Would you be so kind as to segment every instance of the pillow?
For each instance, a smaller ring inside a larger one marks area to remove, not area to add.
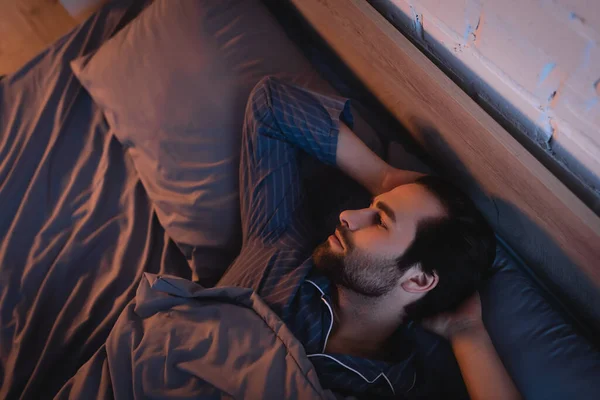
[[[547,300],[548,294],[525,272],[523,267],[499,245],[492,276],[481,291],[482,309],[485,324],[496,349],[507,370],[524,398],[545,400],[556,399],[596,399],[600,391],[600,352]]]
[[[72,64],[73,72],[103,111],[108,123],[133,160],[143,185],[153,203],[160,222],[187,257],[198,280],[208,287],[217,280],[237,254],[241,240],[238,189],[239,151],[245,103],[252,88],[264,75],[272,75],[326,93],[332,93],[332,89],[323,82],[284,33],[281,27],[259,0],[197,1],[173,0],[156,0],[152,5],[95,53],[76,60]],[[372,147],[378,147],[377,135],[355,115],[359,134]]]
[[[524,398],[545,400],[574,398],[581,399],[596,399],[600,390],[600,353],[558,310],[548,299],[550,295],[527,273],[524,266],[499,243],[497,247],[496,258],[491,270],[491,275],[480,290],[484,322],[496,349],[507,370]],[[396,167],[428,173],[433,172],[428,166],[397,143],[391,143],[388,150],[388,162]]]

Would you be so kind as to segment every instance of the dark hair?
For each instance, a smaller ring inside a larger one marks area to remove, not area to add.
[[[459,304],[476,291],[480,282],[493,263],[495,256],[495,238],[493,230],[468,196],[453,185],[441,178],[433,176],[425,176],[414,182],[425,188],[439,200],[445,209],[445,216],[433,219],[427,219],[420,222],[413,242],[401,257],[397,260],[399,268],[404,271],[415,265],[419,265],[423,272],[431,275],[435,271],[439,278],[437,286],[420,299],[406,306],[407,316],[412,319],[419,319],[455,309]]]

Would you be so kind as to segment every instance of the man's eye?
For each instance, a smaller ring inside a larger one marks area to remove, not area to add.
[[[383,222],[380,214],[378,213],[376,213],[374,217],[374,222],[375,224],[380,226],[386,229],[387,229],[385,224]]]

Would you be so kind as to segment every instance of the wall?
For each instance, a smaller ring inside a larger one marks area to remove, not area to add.
[[[372,4],[388,19],[417,42],[451,73],[461,86],[480,103],[508,122],[513,130],[533,140],[553,162],[569,170],[571,179],[578,179],[595,198],[592,208],[597,210],[600,196],[600,0],[372,0]]]

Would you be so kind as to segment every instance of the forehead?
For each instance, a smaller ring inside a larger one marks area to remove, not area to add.
[[[409,184],[396,187],[390,191],[377,196],[374,200],[375,203],[379,201],[386,203],[394,212],[398,222],[410,220],[415,223],[423,219],[440,217],[445,214],[444,208],[438,199],[423,186],[416,184]]]

